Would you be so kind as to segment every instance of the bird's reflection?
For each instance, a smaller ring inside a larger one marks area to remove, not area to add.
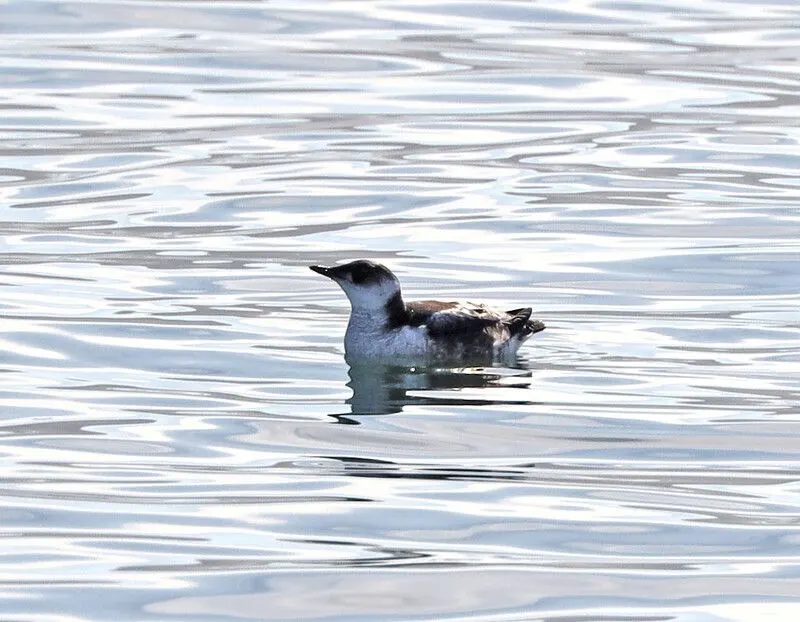
[[[504,400],[494,400],[488,392],[485,398],[459,397],[458,389],[507,388],[527,388],[530,384],[530,372],[521,364],[515,367],[494,367],[430,368],[371,364],[367,365],[352,365],[349,369],[349,386],[353,393],[346,403],[350,405],[350,414],[335,416],[339,422],[345,424],[358,424],[357,420],[351,418],[352,415],[376,415],[397,413],[410,405],[470,405],[500,403]],[[427,395],[431,391],[435,391],[436,395]]]

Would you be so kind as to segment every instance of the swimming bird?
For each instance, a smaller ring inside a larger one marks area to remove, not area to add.
[[[521,308],[505,311],[469,302],[444,302],[429,300],[405,303],[403,299],[399,280],[386,266],[367,260],[362,259],[331,267],[312,265],[310,269],[333,280],[341,287],[351,303],[351,314],[344,338],[345,358],[350,363],[364,361],[399,362],[482,361],[513,358],[521,344],[532,335],[543,330],[545,326],[541,321],[531,319],[532,308]]]

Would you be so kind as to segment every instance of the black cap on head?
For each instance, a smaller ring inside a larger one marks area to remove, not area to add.
[[[354,260],[346,264],[331,267],[327,267],[314,265],[309,267],[311,270],[318,273],[333,279],[348,281],[360,285],[368,285],[386,280],[396,280],[392,272],[387,268],[381,264],[367,260]]]

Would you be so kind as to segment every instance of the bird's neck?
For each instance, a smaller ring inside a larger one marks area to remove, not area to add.
[[[407,311],[401,294],[398,290],[382,305],[376,306],[352,305],[349,326],[362,332],[378,332],[395,328],[405,323],[407,319]]]
[[[400,291],[399,290],[384,304],[384,311],[386,327],[390,329],[396,328],[408,322],[408,313]]]

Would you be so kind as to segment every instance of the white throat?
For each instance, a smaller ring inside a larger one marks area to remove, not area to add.
[[[393,297],[400,293],[400,288],[397,281],[383,280],[366,286],[344,281],[338,282],[350,301],[353,314],[370,314],[385,320],[386,314],[386,305]]]

